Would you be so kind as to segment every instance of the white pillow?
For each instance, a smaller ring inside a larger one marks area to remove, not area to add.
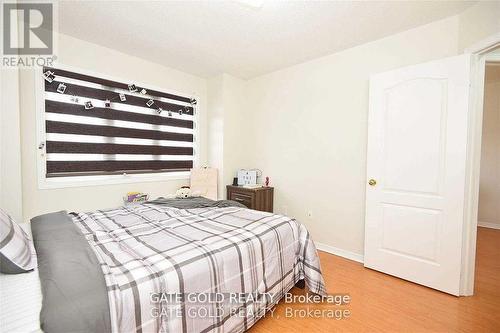
[[[7,213],[0,209],[0,272],[8,274],[15,274],[27,272],[33,270],[35,266],[35,262],[32,260],[33,246],[32,241],[26,233]]]

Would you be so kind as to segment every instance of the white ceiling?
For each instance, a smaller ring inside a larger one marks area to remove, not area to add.
[[[61,1],[59,7],[59,28],[62,33],[105,46],[167,66],[206,78],[221,73],[228,73],[241,78],[250,78],[374,40],[446,17],[458,14],[475,2],[453,1],[414,1],[406,2],[384,1],[379,2],[309,1],[264,1],[258,9],[243,2],[260,3],[255,0],[242,0],[238,2],[221,1]]]

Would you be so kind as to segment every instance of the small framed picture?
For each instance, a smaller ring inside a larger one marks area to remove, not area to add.
[[[147,94],[147,90],[143,88],[140,92],[141,94],[146,95]]]
[[[104,102],[104,106],[107,108],[109,108],[111,105],[111,103],[109,99],[106,99]]]
[[[84,104],[86,110],[93,109],[94,107],[91,101],[86,101]]]
[[[157,111],[158,114],[161,114],[164,110],[162,108],[158,108]]]
[[[190,100],[190,104],[192,105],[196,105],[197,104],[197,100],[193,98],[191,99]]]
[[[57,88],[57,92],[63,94],[64,94],[65,91],[67,87],[64,83],[59,83],[58,87]]]
[[[132,92],[137,92],[138,90],[135,84],[129,84],[128,87],[129,91]]]
[[[154,100],[150,99],[146,102],[146,104],[149,108],[150,107],[154,104]]]
[[[125,100],[126,102],[126,95],[122,93],[119,94],[120,101],[124,102]]]
[[[44,72],[44,78],[47,82],[52,83],[55,78],[54,72],[53,72],[49,70],[49,71]]]

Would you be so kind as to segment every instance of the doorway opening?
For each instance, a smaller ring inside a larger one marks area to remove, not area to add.
[[[478,216],[478,227],[494,229],[499,230],[500,236],[500,62],[491,61],[487,61],[485,68],[483,107],[482,138],[481,144],[480,176],[479,193]],[[500,48],[497,53],[500,55]]]
[[[485,66],[483,104],[483,110],[480,167],[479,186],[479,192],[476,251],[476,262],[475,279],[476,283],[475,294],[483,292],[482,287],[490,285],[499,286],[500,270],[497,263],[500,250],[500,61],[486,61]],[[489,54],[500,53],[500,47],[497,51],[493,51]]]

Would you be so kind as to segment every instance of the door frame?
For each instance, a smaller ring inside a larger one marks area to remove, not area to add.
[[[500,55],[492,55],[486,54],[491,50],[500,46],[500,32],[477,43],[464,51],[467,54],[471,54],[471,88],[469,121],[466,168],[466,181],[464,211],[464,226],[462,252],[462,264],[460,288],[460,296],[472,296],[474,292],[474,284],[477,228],[479,197],[480,165],[483,117],[484,81],[486,62],[493,61],[500,61]]]

